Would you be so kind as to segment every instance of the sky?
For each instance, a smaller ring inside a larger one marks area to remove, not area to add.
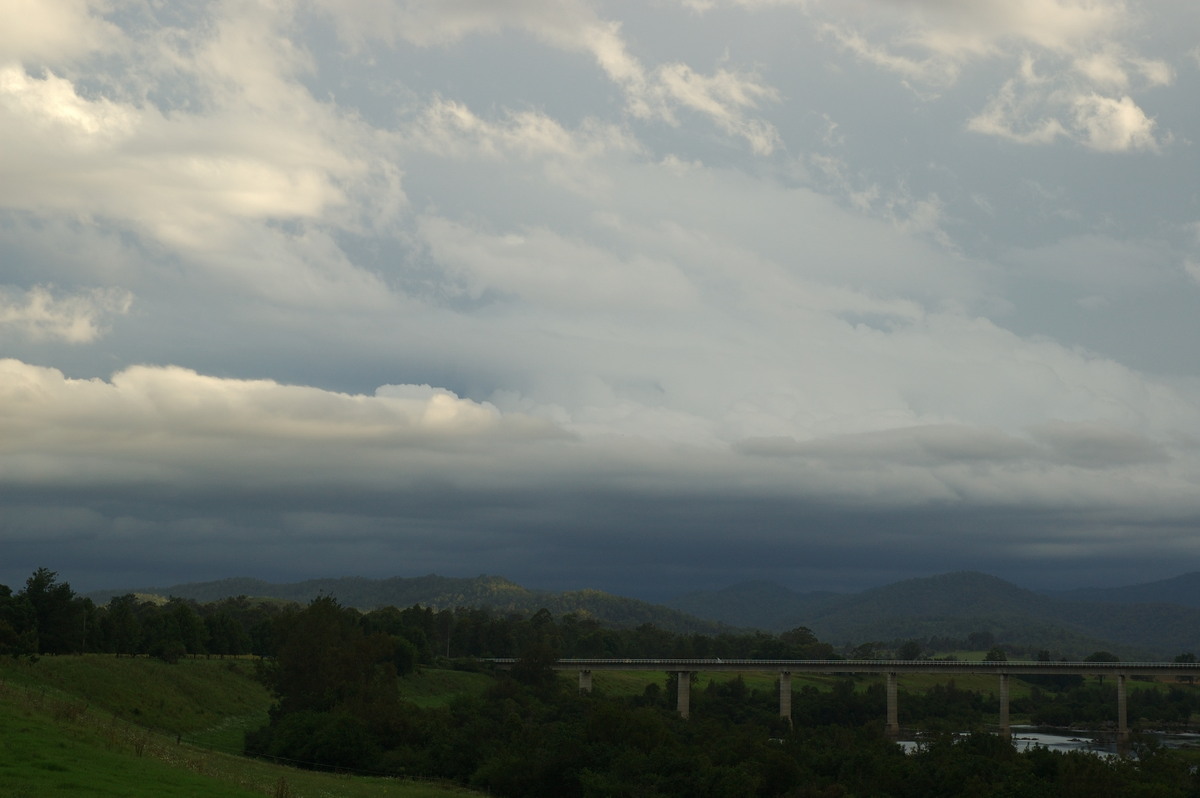
[[[764,579],[798,590],[854,590],[947,571],[982,570],[1030,588],[1135,584],[1200,568],[1200,3],[1176,0],[0,0],[0,531],[0,583],[16,587],[43,565],[79,589],[125,588],[245,576],[281,581],[334,576],[503,575],[531,588],[604,590],[651,599]]]

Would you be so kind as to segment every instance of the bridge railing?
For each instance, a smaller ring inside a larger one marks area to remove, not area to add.
[[[1097,662],[1085,661],[1063,662],[1029,661],[907,660],[834,660],[683,658],[564,658],[556,661],[553,667],[560,670],[596,670],[739,671],[766,670],[808,673],[985,673],[1018,675],[1039,674],[1098,675],[1110,674],[1200,676],[1200,663],[1185,663],[1142,661],[1132,662]],[[501,668],[516,664],[517,658],[493,658],[486,660]]]

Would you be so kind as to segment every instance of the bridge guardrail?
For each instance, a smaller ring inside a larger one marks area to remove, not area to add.
[[[674,658],[565,658],[556,661],[554,668],[564,670],[772,670],[819,673],[855,672],[863,673],[910,672],[934,673],[945,672],[968,672],[1022,674],[1051,673],[1082,675],[1114,674],[1139,675],[1167,674],[1200,676],[1200,663],[1152,662],[1092,662],[1084,661],[1062,662],[1027,661],[911,660],[798,660],[764,659]],[[518,658],[491,658],[483,660],[500,666],[516,664]]]

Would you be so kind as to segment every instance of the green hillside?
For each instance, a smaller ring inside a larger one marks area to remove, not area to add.
[[[173,666],[150,658],[118,658],[106,655],[44,657],[37,660],[0,658],[0,797],[23,798],[88,795],[157,798],[174,796],[307,798],[328,797],[459,798],[477,793],[440,785],[304,771],[240,757],[242,732],[265,722],[271,698],[253,677],[253,660],[187,659]],[[429,675],[430,685],[411,685],[414,697],[423,693],[445,695],[477,689],[475,673],[445,678]]]

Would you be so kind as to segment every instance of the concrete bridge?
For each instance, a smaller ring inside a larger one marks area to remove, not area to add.
[[[1132,676],[1164,677],[1200,677],[1200,663],[1132,662],[1032,662],[1028,661],[888,660],[778,660],[718,659],[559,659],[553,667],[558,671],[578,671],[580,691],[591,692],[593,671],[662,671],[678,674],[677,707],[679,714],[686,719],[690,713],[690,685],[692,673],[722,671],[738,672],[769,671],[779,673],[779,715],[791,723],[791,677],[793,673],[814,674],[884,674],[886,678],[887,713],[886,730],[893,738],[899,735],[897,688],[899,676],[906,673],[935,674],[953,677],[957,674],[992,674],[999,677],[1000,735],[1011,737],[1009,717],[1009,677],[1015,675],[1113,676],[1117,686],[1118,744],[1123,746],[1129,741],[1126,682]],[[499,668],[511,667],[517,659],[490,659]]]

